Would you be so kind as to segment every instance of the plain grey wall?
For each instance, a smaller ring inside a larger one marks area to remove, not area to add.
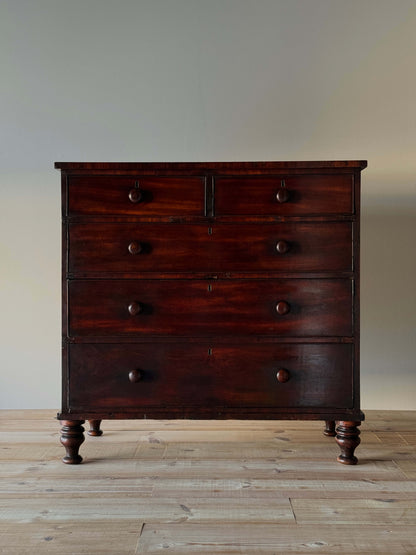
[[[1,341],[0,407],[7,408],[57,408],[60,402],[60,175],[52,169],[53,161],[165,161],[369,159],[369,168],[363,172],[362,271],[362,408],[416,409],[416,296],[415,292],[416,184],[416,78],[414,68],[416,48],[416,1],[403,0],[0,0],[0,49],[1,217],[0,221]]]

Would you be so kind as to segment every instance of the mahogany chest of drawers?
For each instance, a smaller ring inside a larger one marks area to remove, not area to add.
[[[329,162],[131,163],[56,163],[62,174],[63,258],[63,367],[62,409],[57,418],[63,421],[61,441],[66,449],[65,463],[80,463],[79,447],[84,440],[84,420],[90,420],[90,435],[101,435],[100,423],[103,419],[160,418],[316,419],[326,422],[324,434],[335,436],[341,450],[338,462],[356,464],[354,450],[359,443],[358,426],[363,418],[359,402],[359,255],[360,171],[367,166],[365,161]]]

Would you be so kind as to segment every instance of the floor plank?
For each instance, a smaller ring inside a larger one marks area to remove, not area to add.
[[[122,493],[109,494],[75,494],[63,496],[59,495],[38,494],[4,495],[0,496],[0,519],[32,522],[38,519],[52,520],[99,519],[131,519],[135,517],[145,522],[155,522],[194,521],[202,522],[227,520],[231,522],[236,521],[294,523],[294,518],[289,499],[277,498],[267,498],[267,513],[265,513],[265,502],[261,499],[252,499],[229,497],[197,497],[189,498],[184,494],[179,494],[175,497],[153,497],[149,494]]]
[[[0,522],[0,531],[1,543],[0,552],[9,555],[32,555],[36,553],[42,555],[57,553],[64,555],[107,555],[111,554],[124,555],[130,555],[135,552],[144,524],[136,519],[128,520],[95,520],[91,522],[78,520],[59,522],[42,520],[30,523],[20,523],[12,521],[6,521]],[[102,541],[103,536],[107,539]]]
[[[303,555],[307,553],[332,554],[362,554],[373,555],[377,554],[396,555],[405,553],[414,554],[416,545],[414,531],[405,526],[399,526],[393,530],[383,526],[348,526],[340,527],[326,525],[318,528],[314,526],[280,526],[260,524],[226,524],[206,525],[185,523],[169,525],[145,525],[135,554],[165,553],[174,555],[203,554],[236,554]]]
[[[297,524],[325,524],[329,522],[334,524],[363,525],[380,524],[381,522],[387,526],[395,524],[414,526],[416,522],[416,499],[403,500],[394,498],[376,499],[371,498],[359,499],[335,499],[321,498],[320,500],[302,499],[291,499]]]

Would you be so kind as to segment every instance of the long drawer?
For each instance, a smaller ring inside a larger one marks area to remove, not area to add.
[[[171,176],[151,177],[115,176],[86,176],[81,175],[69,177],[68,194],[69,194],[68,207],[69,215],[116,215],[137,216],[204,215],[205,209],[205,179],[201,177],[175,177]]]
[[[352,336],[352,282],[347,279],[299,279],[257,280],[69,280],[69,327],[71,336],[148,335],[202,336],[207,335],[272,335],[305,337],[316,336]]]
[[[202,271],[212,272],[227,271],[352,271],[352,224],[347,222],[315,223],[287,223],[276,224],[218,224],[213,226],[203,225],[113,223],[99,224],[70,224],[69,229],[69,271],[87,273],[112,272],[161,272]]]
[[[307,175],[275,176],[248,176],[220,177],[215,180],[215,212],[216,216],[227,215],[303,215],[350,214],[354,212],[353,191],[353,178],[351,174],[311,174]]]
[[[352,365],[352,346],[347,344],[236,344],[218,345],[203,342],[195,344],[130,344],[126,345],[90,344],[75,344],[70,346],[69,402],[72,410],[91,409],[125,409],[136,410],[152,406],[165,407],[220,406],[233,407],[351,407],[353,400]]]

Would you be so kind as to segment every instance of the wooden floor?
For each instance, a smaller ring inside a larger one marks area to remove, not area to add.
[[[165,421],[105,421],[102,438],[88,437],[80,449],[85,461],[79,467],[61,464],[63,449],[59,442],[59,426],[52,411],[0,411],[0,553],[9,555],[78,554],[142,554],[147,553],[186,554],[255,554],[356,553],[397,555],[403,553],[416,554],[416,412],[367,412],[367,420],[362,427],[362,444],[357,450],[359,466],[346,467],[336,462],[338,448],[333,438],[323,437],[321,422]]]

